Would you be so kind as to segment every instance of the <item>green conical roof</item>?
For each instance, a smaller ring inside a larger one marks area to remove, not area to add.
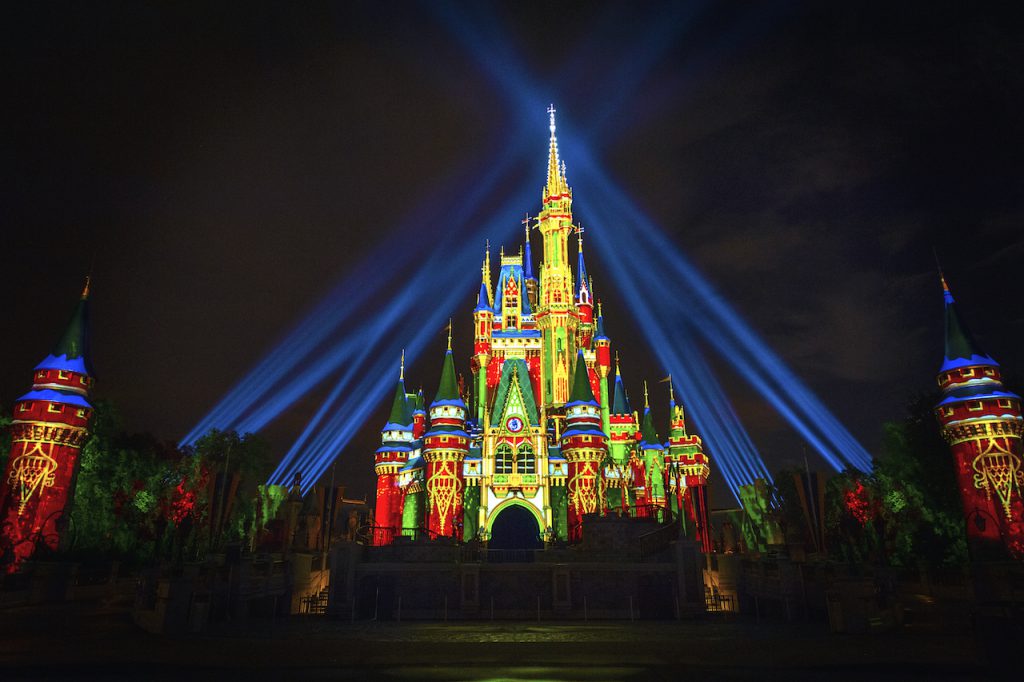
[[[387,423],[405,426],[411,426],[413,423],[413,419],[405,391],[404,381],[400,378],[396,385],[394,397],[390,414]]]
[[[573,385],[571,393],[569,397],[568,403],[584,402],[582,403],[596,403],[589,379],[589,374],[582,350],[578,352],[576,366],[573,377]]]
[[[87,280],[86,286],[71,318],[64,332],[48,357],[39,364],[35,369],[63,369],[93,375],[89,345],[89,285]]]
[[[649,408],[645,408],[641,426],[641,433],[643,442],[649,445],[661,445],[654,426],[652,413]]]
[[[443,365],[440,383],[434,402],[436,403],[444,401],[461,401],[461,397],[459,393],[452,351],[449,348],[446,352]]]

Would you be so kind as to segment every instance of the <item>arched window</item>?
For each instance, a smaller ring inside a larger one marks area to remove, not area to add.
[[[524,442],[519,446],[517,456],[517,473],[524,474],[531,474],[536,473],[536,461],[533,447],[530,443]]]
[[[503,443],[498,445],[495,451],[495,474],[509,474],[513,473],[513,450],[511,445],[507,443]]]

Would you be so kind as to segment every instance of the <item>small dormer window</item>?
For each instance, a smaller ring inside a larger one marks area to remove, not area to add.
[[[70,378],[69,373],[63,370],[59,370],[58,373],[58,379],[63,380],[67,380]]]
[[[975,372],[974,368],[966,368],[961,371],[962,376],[965,377],[973,377],[975,376]]]
[[[987,376],[995,376],[995,370],[992,368],[984,368],[984,374]]]
[[[1010,400],[999,400],[997,405],[1001,408],[1005,408],[1007,409],[1012,407],[1012,404]]]
[[[26,412],[30,410],[30,404],[26,402],[27,403],[21,403],[19,407],[19,411],[24,412]]]
[[[979,401],[975,401],[977,402],[972,402],[968,404],[968,410],[973,411],[979,411],[983,409],[983,402]]]
[[[55,414],[63,414],[63,408],[60,404],[48,403],[47,406],[47,412]]]

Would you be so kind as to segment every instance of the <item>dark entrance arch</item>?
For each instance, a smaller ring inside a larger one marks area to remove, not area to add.
[[[541,530],[534,514],[526,508],[517,504],[511,504],[500,510],[494,520],[491,527],[491,535],[488,545],[488,549],[517,550],[543,549],[543,543],[540,536]]]

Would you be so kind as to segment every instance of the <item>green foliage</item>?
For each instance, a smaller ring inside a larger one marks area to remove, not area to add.
[[[850,469],[830,480],[826,490],[826,524],[828,550],[840,558],[855,563],[887,563],[895,565],[962,565],[967,561],[965,531],[951,454],[942,439],[932,410],[939,397],[935,393],[915,396],[908,406],[907,415],[903,420],[885,423],[881,457],[877,458],[871,475]]]
[[[136,562],[164,557],[195,558],[226,541],[247,539],[255,527],[257,487],[268,473],[269,451],[264,442],[250,435],[210,432],[192,449],[181,450],[172,444],[162,443],[148,435],[126,435],[117,411],[108,402],[96,401],[90,436],[82,448],[71,513],[72,551],[79,553],[101,553]]]

